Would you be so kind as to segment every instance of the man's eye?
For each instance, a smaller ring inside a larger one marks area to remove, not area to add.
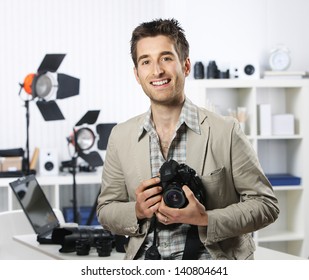
[[[145,60],[141,62],[141,65],[145,65],[149,64],[149,61],[147,60]]]
[[[163,57],[162,60],[165,61],[169,61],[173,59],[170,57]]]

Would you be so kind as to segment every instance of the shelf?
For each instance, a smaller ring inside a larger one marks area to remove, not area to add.
[[[285,186],[273,186],[273,188],[275,192],[278,191],[303,191],[303,187],[298,185],[289,185]]]
[[[269,87],[284,88],[289,88],[302,87],[309,84],[309,79],[289,80],[279,79],[281,80],[271,79],[242,79],[244,80],[238,79],[205,79],[197,80],[192,79],[187,80],[188,86],[196,86],[208,88],[247,88],[256,87],[265,88]]]
[[[261,237],[259,232],[258,237],[258,239],[257,237],[258,242],[275,242],[290,241],[294,241],[303,240],[305,236],[304,237],[304,233],[294,232],[290,231],[278,230],[279,231],[274,231],[270,233],[267,235]]]
[[[306,206],[309,200],[308,193],[309,172],[307,170],[309,156],[309,126],[307,126],[308,112],[307,105],[309,101],[309,79],[302,79],[241,79],[186,80],[186,94],[195,104],[223,115],[230,115],[231,109],[236,111],[238,107],[245,107],[247,114],[245,125],[245,132],[259,158],[263,171],[267,174],[291,174],[301,178],[301,185],[286,185],[272,186],[279,203],[280,213],[278,219],[273,223],[257,232],[257,244],[264,242],[266,246],[279,248],[287,253],[296,254],[303,257],[309,252],[309,242],[306,238],[305,232],[309,230],[309,225],[306,218]],[[270,104],[271,110],[271,115],[290,114],[294,115],[294,135],[259,135],[259,115],[258,104]]]
[[[303,137],[302,135],[296,134],[294,135],[282,135],[278,136],[274,135],[268,136],[263,136],[259,135],[256,137],[258,141],[259,140],[295,140],[302,139]]]

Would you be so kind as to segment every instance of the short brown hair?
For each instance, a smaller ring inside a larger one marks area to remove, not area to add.
[[[180,60],[185,62],[185,59],[189,57],[189,44],[185,36],[184,31],[177,20],[173,19],[157,19],[150,22],[145,22],[136,27],[132,33],[131,42],[131,57],[136,68],[137,66],[137,48],[136,50],[137,42],[140,40],[147,37],[154,37],[159,35],[163,35],[170,38],[174,44],[174,46]]]

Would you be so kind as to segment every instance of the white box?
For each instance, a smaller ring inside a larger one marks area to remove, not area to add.
[[[258,134],[262,136],[270,136],[272,132],[272,123],[271,108],[271,104],[258,104]]]
[[[294,115],[290,114],[278,114],[272,116],[272,134],[275,135],[294,135]]]

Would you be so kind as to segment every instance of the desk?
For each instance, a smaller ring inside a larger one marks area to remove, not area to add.
[[[80,256],[75,253],[77,252],[67,253],[60,253],[59,250],[62,247],[59,245],[39,244],[36,240],[36,234],[28,234],[26,235],[22,235],[14,236],[13,239],[18,242],[32,249],[42,253],[54,259],[59,260],[81,260],[85,259],[90,260],[122,260],[124,257],[124,253],[120,253],[113,250],[110,256],[106,257],[99,257],[97,252],[95,248],[91,248],[89,255],[84,256]]]
[[[13,239],[18,242],[30,248],[38,251],[52,258],[60,260],[80,260],[84,259],[91,260],[100,260],[104,259],[109,260],[123,260],[124,256],[124,253],[120,253],[113,250],[109,257],[99,257],[95,249],[96,248],[91,249],[90,254],[86,256],[78,256],[75,252],[71,253],[59,253],[60,245],[48,245],[44,244],[44,245],[39,244],[36,240],[36,234],[29,234],[25,235],[14,236]],[[302,258],[284,253],[269,249],[258,246],[255,255],[255,260],[302,260]]]

